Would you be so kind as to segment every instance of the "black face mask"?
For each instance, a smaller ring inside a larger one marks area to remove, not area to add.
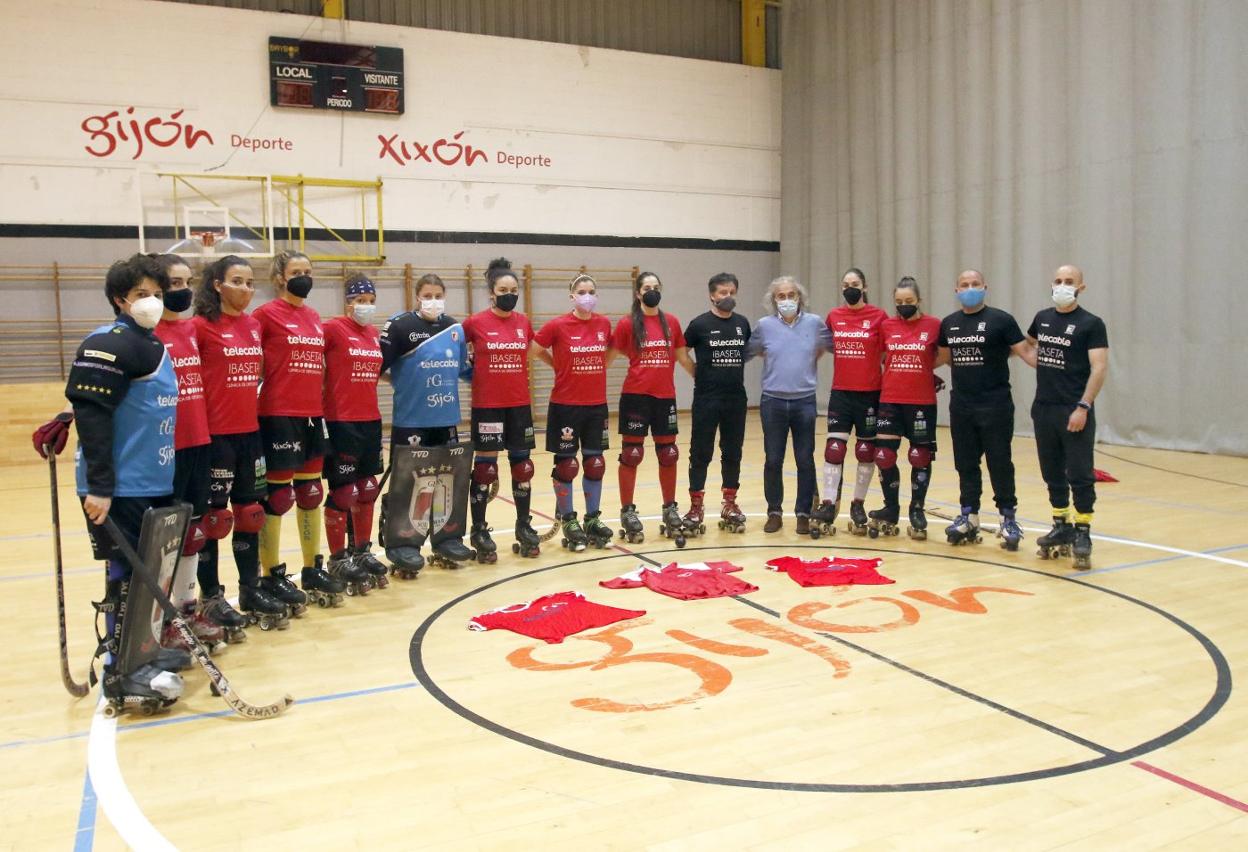
[[[299,298],[307,298],[313,288],[313,278],[308,275],[300,275],[288,279],[286,283],[286,289],[292,295]]]
[[[647,307],[653,308],[658,306],[661,300],[661,292],[657,290],[650,290],[645,292],[641,296],[641,302]]]
[[[164,299],[164,305],[166,309],[175,313],[181,313],[190,308],[193,298],[193,291],[189,288],[174,291],[172,290],[166,292]]]
[[[861,288],[853,287],[849,287],[842,290],[845,301],[851,306],[856,304],[863,298],[863,291]]]
[[[903,304],[896,307],[898,315],[904,319],[908,320],[915,316],[918,311],[918,306],[911,304]]]
[[[517,307],[519,296],[517,293],[500,294],[495,296],[495,304],[497,308],[505,312],[513,311]]]
[[[735,309],[736,303],[735,297],[728,296],[721,299],[715,303],[715,307],[722,312],[730,313]]]

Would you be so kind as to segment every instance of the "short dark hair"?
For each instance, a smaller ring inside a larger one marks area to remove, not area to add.
[[[905,276],[900,279],[894,289],[894,292],[901,289],[912,289],[917,299],[921,299],[921,294],[919,286],[917,282],[913,277]]]
[[[519,278],[513,270],[511,262],[504,257],[499,257],[491,260],[487,268],[485,275],[488,287],[491,294],[494,292],[494,287],[497,281],[506,277],[511,277],[519,284]]]
[[[729,283],[739,290],[739,282],[737,278],[734,274],[726,272],[722,272],[714,275],[708,280],[708,292],[713,293],[719,284]]]
[[[125,260],[120,260],[112,264],[106,274],[105,295],[116,316],[121,312],[115,301],[118,297],[123,300],[128,292],[146,278],[155,281],[163,293],[169,289],[169,278],[162,266],[150,256],[142,254],[135,254]]]

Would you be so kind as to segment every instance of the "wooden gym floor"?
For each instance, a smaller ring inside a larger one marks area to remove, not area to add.
[[[313,610],[281,634],[258,631],[216,658],[241,695],[258,704],[290,691],[299,702],[280,719],[250,723],[232,716],[197,669],[187,673],[187,696],[165,717],[104,720],[93,696],[75,701],[59,685],[46,465],[5,468],[0,559],[0,646],[5,650],[0,720],[0,846],[17,849],[226,848],[683,848],[1244,848],[1248,841],[1248,700],[1231,688],[1248,674],[1248,460],[1105,446],[1096,463],[1122,481],[1099,486],[1093,571],[1082,574],[1035,556],[1034,537],[1047,526],[1047,507],[1030,439],[1014,441],[1026,542],[1012,555],[987,538],[979,546],[949,547],[936,516],[928,542],[851,537],[800,541],[791,531],[762,535],[761,433],[752,414],[741,495],[752,526],[744,536],[711,530],[680,554],[657,533],[658,490],[652,451],[643,464],[637,501],[650,516],[645,544],[571,556],[551,541],[534,561],[504,553],[496,565],[426,572],[332,611]],[[645,617],[547,646],[508,632],[469,633],[466,621],[484,610],[574,589],[596,601],[648,611]],[[760,590],[738,598],[680,602],[645,590],[609,591],[596,585],[647,560],[678,560],[731,559]],[[79,679],[92,643],[89,602],[102,587],[75,504],[68,452],[60,466],[72,670]],[[881,556],[893,586],[804,589],[761,566],[775,555]],[[945,431],[928,505],[956,513],[956,480]],[[511,507],[500,500],[489,513],[503,551],[509,551]],[[535,509],[551,513],[547,457],[539,453]],[[618,504],[611,472],[604,501],[609,515]],[[293,524],[287,523],[285,549],[296,560]],[[221,573],[235,592],[228,557]]]

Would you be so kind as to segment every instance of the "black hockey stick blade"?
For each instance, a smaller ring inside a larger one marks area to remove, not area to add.
[[[294,698],[287,694],[278,701],[268,705],[252,705],[237,695],[220,669],[211,658],[209,653],[160,586],[149,574],[137,553],[110,516],[103,524],[131,567],[132,571],[150,591],[158,604],[190,648],[193,657],[204,670],[216,691],[237,714],[248,719],[265,719],[279,716],[294,703]]]
[[[46,445],[44,449],[49,463],[51,490],[51,505],[55,563],[55,573],[58,619],[60,667],[62,683],[71,696],[84,697],[89,693],[89,684],[75,682],[69,668],[63,569],[63,562],[60,529],[58,483],[55,452],[51,445]]]

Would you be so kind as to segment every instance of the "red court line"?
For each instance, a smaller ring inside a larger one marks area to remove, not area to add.
[[[1248,813],[1248,804],[1230,797],[1142,761],[1134,761],[1130,764],[1153,774],[1239,810]]]

